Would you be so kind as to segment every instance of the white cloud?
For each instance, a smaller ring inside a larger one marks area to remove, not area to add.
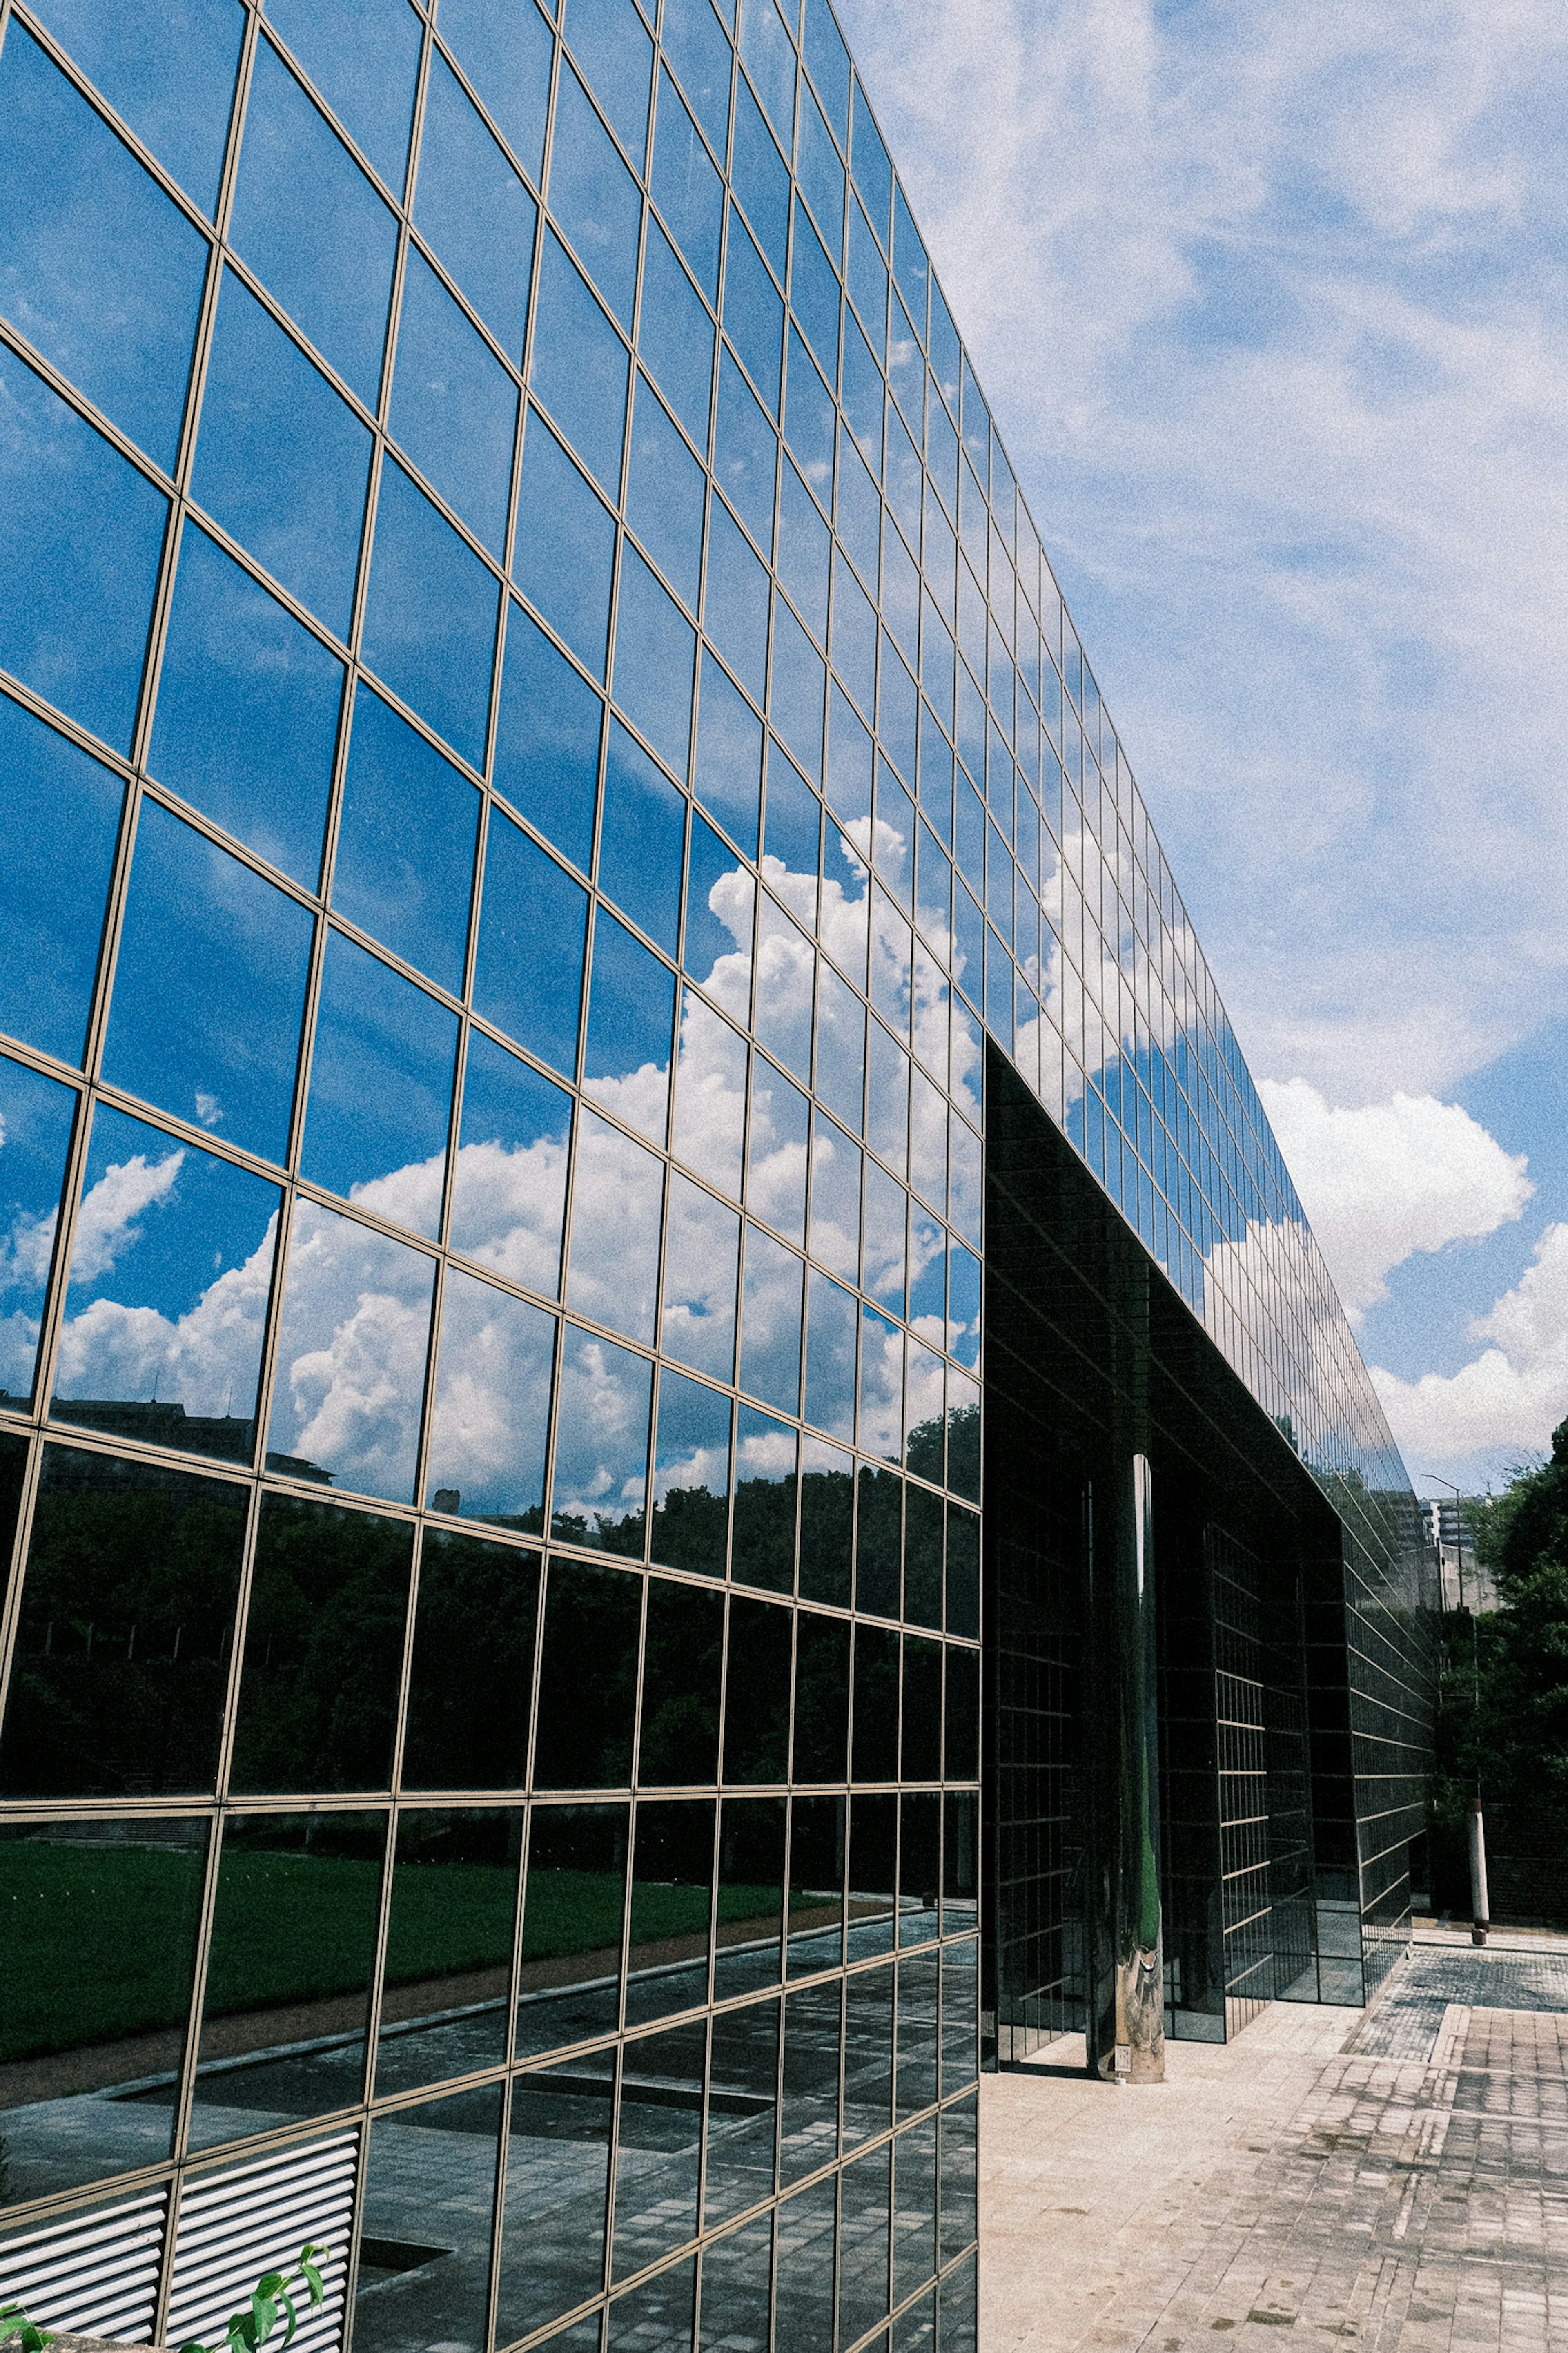
[[[142,1240],[142,1229],[134,1222],[147,1208],[163,1204],[172,1192],[184,1162],[184,1153],[177,1148],[159,1161],[150,1163],[143,1155],[136,1155],[124,1164],[110,1166],[83,1198],[73,1236],[71,1271],[73,1282],[89,1283],[110,1272],[122,1256]],[[33,1229],[33,1244],[45,1269],[53,1241],[53,1218],[43,1226]]]
[[[1305,1079],[1259,1082],[1258,1092],[1340,1293],[1352,1320],[1387,1296],[1386,1274],[1415,1252],[1436,1252],[1456,1240],[1483,1238],[1521,1215],[1535,1189],[1526,1175],[1526,1155],[1509,1154],[1458,1105],[1395,1092],[1389,1101],[1350,1109],[1331,1106]]]
[[[1467,1484],[1500,1471],[1514,1461],[1548,1448],[1553,1428],[1568,1414],[1568,1223],[1549,1225],[1518,1285],[1497,1301],[1489,1315],[1470,1320],[1471,1338],[1491,1343],[1453,1376],[1427,1374],[1410,1383],[1375,1366],[1372,1376],[1407,1462],[1414,1470],[1435,1468]]]

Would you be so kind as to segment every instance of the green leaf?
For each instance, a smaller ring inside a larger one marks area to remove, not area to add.
[[[288,2324],[282,2341],[282,2348],[287,2348],[296,2332],[298,2322],[297,2307],[280,2279],[277,2293],[277,2301],[288,2316]]]

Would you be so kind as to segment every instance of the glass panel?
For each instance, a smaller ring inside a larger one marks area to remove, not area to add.
[[[900,1686],[898,1635],[880,1628],[858,1625],[856,1630],[853,1778],[861,1781],[891,1781],[897,1778],[899,1754],[898,1729]],[[864,1551],[868,1493],[875,1506],[897,1484],[883,1479],[880,1491],[862,1485],[860,1536]],[[868,1877],[863,1883],[868,1888],[878,1883]],[[890,1886],[892,1867],[889,1861],[887,1883]]]
[[[97,1112],[73,1237],[69,1286],[55,1366],[54,1417],[110,1432],[247,1463],[254,1453],[256,1401],[280,1197],[276,1187],[100,1104]]]
[[[910,1058],[878,1023],[870,1024],[868,1049],[868,1141],[901,1178],[907,1172]]]
[[[510,605],[492,782],[518,811],[586,873],[591,868],[603,707],[598,698],[519,606]]]
[[[348,636],[371,451],[370,437],[353,413],[231,272],[225,273],[208,362],[192,495],[279,580],[343,639]]]
[[[714,332],[712,321],[657,221],[650,219],[643,277],[643,296],[638,325],[638,352],[695,445],[706,450],[710,406]]]
[[[647,1360],[567,1325],[557,1411],[551,1529],[563,1539],[641,1558],[644,1548],[644,1514],[649,1429],[651,1367]]]
[[[781,1935],[784,1913],[785,1801],[782,1799],[727,1799],[721,1803],[715,1966],[715,1999],[721,2000],[779,1984],[781,1970]],[[772,2179],[771,2119],[764,2146],[759,2147],[750,2163],[765,2165]],[[766,2041],[771,2047],[777,2032],[775,2011],[765,2023]],[[772,2067],[765,2085],[772,2106]]]
[[[807,938],[765,892],[759,901],[757,939],[757,988],[755,1027],[759,1039],[803,1081],[809,1081],[816,955]],[[804,891],[796,881],[796,901],[810,898],[804,911],[810,921],[815,913],[816,877],[812,873]],[[776,870],[778,860],[769,858],[764,864]]]
[[[668,955],[675,956],[678,945],[687,803],[684,797],[618,723],[611,724],[599,849],[598,883]]]
[[[693,121],[667,73],[661,75],[650,190],[685,258],[710,302],[717,303],[719,259],[723,212],[722,185]]]
[[[893,2300],[901,2300],[933,2274],[935,2265],[937,2125],[934,2118],[902,2135],[894,2145],[895,2190],[893,2215]],[[919,2353],[932,2341],[934,2331],[930,2304],[922,2304],[902,2318],[903,2334],[896,2337],[900,2353]],[[900,1986],[900,2108],[904,2105],[902,2092],[903,1994]]]
[[[941,1830],[942,1799],[934,1793],[904,1796],[900,1802],[899,1942],[905,1947],[928,1943],[937,1937],[941,1888]],[[911,1692],[906,1672],[906,1709],[912,1702],[922,1713],[918,1746],[931,1753],[910,1756],[907,1715],[905,1771],[931,1768],[931,1778],[938,1778],[939,1763],[935,1710],[921,1689]],[[917,1685],[929,1678],[923,1672],[917,1679]]]
[[[504,2058],[524,1820],[521,1810],[404,1810],[398,1818],[384,1958],[374,2089],[379,2095],[447,2080],[495,2065]]]
[[[750,999],[752,934],[755,889],[751,873],[738,865],[732,849],[700,815],[693,819],[689,847],[683,961],[687,969],[716,1000],[744,1020]]]
[[[820,645],[826,645],[831,542],[827,528],[795,468],[786,464],[784,473],[779,529],[778,575]],[[820,735],[820,701],[818,697],[817,732]]]
[[[179,2071],[184,2055],[205,1863],[206,1824],[199,1820],[153,1819],[141,1838],[126,1840],[123,1821],[26,1825],[0,1831],[0,1897],[10,1917],[29,1924],[9,1950],[0,2048],[6,2067],[0,2107],[7,2204],[74,2188],[112,2173],[160,2163],[169,2156]],[[116,2087],[154,2079],[141,2096],[113,2097]]]
[[[489,2084],[378,2117],[371,2129],[364,2179],[353,2340],[361,2353],[404,2353],[410,2347],[447,2342],[456,2353],[479,2353],[485,2343],[501,2098],[501,2086]],[[442,2246],[438,2265],[417,2260],[406,2269],[412,2251],[422,2251],[437,2217]]]
[[[439,29],[479,96],[525,169],[537,183],[541,175],[553,45],[548,26],[534,7],[510,5],[510,0],[445,0]]]
[[[758,1229],[747,1226],[739,1386],[785,1413],[795,1413],[799,1409],[803,1266],[801,1261]]]
[[[701,2020],[626,2046],[623,2052],[616,2171],[613,2278],[626,2277],[696,2236],[707,2027]],[[690,2337],[689,2274],[664,2275],[653,2284],[660,2297],[687,2282],[686,2345]],[[639,2331],[619,2341],[641,2347],[651,2341]],[[616,2340],[616,2307],[609,2315],[612,2343]],[[661,2334],[650,2342],[668,2346],[675,2340]]]
[[[829,375],[837,375],[839,352],[840,290],[834,266],[797,199],[791,278],[791,302],[819,362]]]
[[[634,308],[641,195],[571,67],[564,66],[558,85],[548,194],[550,207],[624,328],[629,330]]]
[[[801,1472],[800,1594],[846,1608],[849,1606],[855,1481],[852,1460],[847,1452],[806,1435],[802,1440]]]
[[[435,1262],[418,1251],[300,1197],[294,1206],[268,1442],[268,1466],[287,1475],[334,1483],[402,1503],[412,1502]]]
[[[545,1461],[557,1318],[453,1268],[444,1290],[437,1378],[427,1472],[426,1507],[531,1533],[542,1532]]]
[[[715,501],[710,507],[704,614],[706,633],[758,704],[764,701],[770,601],[769,576],[723,503]],[[705,671],[703,716],[700,722],[697,773],[699,792],[742,844],[748,856],[755,854],[755,800],[760,797],[761,731],[737,696],[727,695],[721,677],[710,662]],[[752,748],[754,729],[758,792],[753,796]],[[707,706],[716,694],[721,707],[711,714]],[[771,475],[766,509],[771,519]]]
[[[627,397],[628,359],[624,343],[579,271],[553,235],[545,239],[531,378],[535,392],[610,499],[618,497]]]
[[[672,1145],[677,1155],[732,1197],[740,1197],[746,1104],[747,1045],[744,1039],[689,990],[683,993]]]
[[[395,218],[266,40],[257,46],[246,112],[245,137],[229,232],[236,249],[367,407],[376,406],[396,238]]]
[[[804,1244],[808,1108],[806,1098],[759,1055],[753,1066],[749,1155],[748,1203],[752,1209],[793,1240]]]
[[[377,1788],[390,1779],[409,1576],[411,1532],[404,1524],[270,1494],[264,1498],[247,1620],[233,1774],[235,1788],[253,1792]]]
[[[910,1176],[915,1188],[942,1213],[946,1205],[946,1184],[948,1104],[921,1071],[913,1072],[910,1133]]]
[[[479,803],[478,792],[415,731],[369,691],[357,696],[332,877],[332,904],[341,913],[456,995],[462,988]]]
[[[483,896],[474,978],[475,1010],[527,1044],[529,1050],[570,1076],[575,1071],[588,894],[512,823],[492,812],[487,836]]]
[[[651,1556],[668,1566],[721,1579],[725,1571],[728,1534],[731,1407],[730,1398],[667,1369],[661,1376],[655,1469]],[[711,1776],[682,1775],[679,1778],[706,1778]]]
[[[476,768],[483,764],[497,611],[497,586],[492,576],[395,462],[382,468],[377,507],[376,533],[364,626],[363,656],[406,702]]]
[[[855,1298],[815,1270],[810,1275],[805,1371],[805,1419],[819,1428],[848,1440],[854,1436],[856,1328],[858,1310]]]
[[[731,54],[707,0],[667,0],[661,32],[662,44],[699,115],[715,153],[722,157],[727,151]]]
[[[777,440],[763,409],[725,349],[721,359],[719,405],[713,462],[714,477],[766,559],[772,554]],[[748,687],[758,692],[754,672],[736,657],[734,662]],[[771,301],[777,305],[766,272],[757,261],[757,274]],[[730,643],[717,638],[721,651],[730,659]],[[773,363],[776,396],[777,359]]]
[[[842,2031],[842,1979],[831,1978],[791,1992],[784,2005],[780,2162],[782,2182],[785,2185],[838,2155],[838,2099]],[[780,2209],[780,2323],[782,2331],[786,2296],[794,2317],[805,2302],[816,2314],[822,2270],[828,2271],[827,2294],[830,2298],[835,2182],[829,2180],[814,2196],[826,2190],[825,2239],[806,2256],[804,2246],[786,2238],[796,2218],[794,2205]],[[784,2341],[816,2345],[826,2338],[809,2332]],[[808,2277],[818,2281],[815,2295],[803,2295]]]
[[[807,1783],[842,1783],[847,1777],[850,1630],[847,1622],[805,1613],[798,1620],[797,1635],[794,1778]]]
[[[653,2022],[706,2002],[713,1883],[716,1806],[712,1799],[638,1801],[635,1820],[626,2012],[626,2026]],[[719,1630],[715,1629],[712,1658],[713,1746],[716,1752]],[[695,2074],[700,2090],[702,2058],[700,2041]],[[720,1609],[718,1597],[696,1597]]]
[[[536,2329],[598,2292],[603,2283],[611,2128],[614,2113],[614,2052],[578,2063],[524,2074],[516,2081],[511,2098],[496,2333],[498,2342],[509,2341]]]
[[[525,1779],[540,1570],[537,1555],[431,1526],[426,1530],[421,1559],[401,1778],[405,1788],[520,1788]]]
[[[640,170],[646,148],[652,67],[652,45],[632,0],[570,0],[565,19],[566,37],[616,133]]]
[[[420,144],[414,219],[462,291],[514,362],[521,358],[537,213],[534,203],[437,52],[432,59]]]
[[[519,2058],[557,2048],[616,2028],[618,2018],[628,1840],[626,1806],[535,1807],[531,1810],[516,2044]]]
[[[125,121],[206,213],[213,210],[228,125],[229,105],[243,27],[242,11],[231,0],[182,0],[175,17],[160,19],[102,6],[100,0],[48,0],[37,14]]]
[[[721,1597],[658,1577],[650,1579],[644,1665],[638,1778],[643,1785],[708,1785],[717,1779],[724,1605]]]
[[[559,1294],[572,1097],[475,1029],[469,1030],[459,1144],[453,1176],[452,1245],[515,1282],[553,1297]]]
[[[81,1058],[123,789],[118,779],[6,697],[0,696],[0,832],[6,843],[4,926],[0,930],[0,1029],[72,1062]]]
[[[229,1816],[224,1825],[189,2143],[199,2148],[356,2105],[361,2097],[386,1821],[380,1813]]]
[[[946,1620],[949,1632],[976,1638],[979,1633],[979,1522],[976,1515],[950,1504],[947,1510],[946,1583]]]
[[[349,133],[396,197],[402,196],[421,41],[418,20],[402,0],[268,0],[267,14]]]
[[[942,2070],[943,2093],[950,2093],[974,2080],[979,2073],[978,1947],[973,1940],[944,1947],[942,1957]],[[963,1882],[966,1899],[962,1908],[948,1899],[944,1904],[944,1926],[973,1924],[975,1907],[973,1799],[949,1799],[949,1831],[948,1845],[950,1888],[955,1879]],[[955,1873],[952,1864],[952,1825],[955,1813],[967,1835],[963,1866]]]
[[[171,618],[162,662],[149,767],[153,775],[308,890],[317,884],[342,685],[342,665],[203,533],[191,524],[184,531]]]
[[[25,327],[32,344],[167,470],[173,470],[207,245],[19,26],[6,42],[0,74],[0,305]]]
[[[329,933],[317,1018],[301,1172],[309,1179],[363,1203],[374,1211],[433,1239],[439,1227],[458,1029],[458,1017],[335,930]]]
[[[646,379],[639,380],[635,413],[627,491],[627,519],[649,554],[693,612],[697,609],[700,575],[705,486],[704,476]]]
[[[734,139],[731,174],[735,190],[780,281],[784,278],[789,222],[790,187],[788,171],[744,79],[737,85]]]
[[[738,1582],[787,1594],[793,1589],[795,1527],[795,1497],[798,1436],[794,1428],[776,1421],[744,1404],[739,1409],[736,1468],[736,1492],[731,1573]],[[741,1666],[731,1660],[731,1673],[738,1690]],[[782,1778],[782,1760],[778,1774],[761,1778]]]
[[[979,1777],[979,1653],[972,1650],[950,1646],[945,1652],[945,1688],[944,1749],[946,1777],[952,1780],[973,1780]]]
[[[889,1619],[900,1615],[901,1531],[903,1482],[891,1473],[862,1462],[858,1475],[856,1597],[858,1608]],[[894,1778],[892,1768],[873,1778]]]
[[[940,2121],[941,2150],[941,2257],[945,2262],[974,2240],[976,2230],[976,2103],[970,2099],[942,2112]],[[947,2311],[943,2306],[943,2340],[947,2338]],[[973,2277],[967,2281],[968,2292],[973,2297]]]
[[[661,1346],[666,1355],[726,1383],[733,1377],[739,1217],[678,1173],[671,1177],[665,1263]]]
[[[767,267],[740,216],[731,209],[726,267],[722,320],[725,333],[770,412],[777,417],[781,392],[783,304]],[[765,545],[772,520],[753,535],[762,537]],[[724,431],[721,391],[721,432]]]
[[[696,639],[689,621],[630,543],[624,545],[616,619],[614,691],[616,701],[672,770],[684,778],[689,768]]]
[[[695,2313],[697,2263],[695,2259],[658,2273],[655,2277],[607,2306],[605,2313],[605,2344],[612,2353],[689,2353]],[[623,2147],[629,2147],[622,2121]]]
[[[534,1768],[535,1786],[547,1788],[590,1788],[628,1784],[632,1774],[632,1740],[643,1580],[617,1567],[600,1567],[553,1558],[550,1566],[542,1657]]]
[[[953,1492],[977,1504],[980,1500],[980,1462],[981,1420],[979,1386],[965,1375],[952,1370],[947,1380],[948,1469],[947,1482]]]
[[[5,1795],[86,1798],[197,1793],[215,1788],[245,1523],[244,1488],[52,1445],[46,1449],[21,1599],[0,1767]]]
[[[77,1099],[72,1091],[0,1056],[0,1131],[4,1135],[4,1160],[0,1162],[0,1402],[16,1411],[30,1401],[66,1163]]]
[[[831,396],[792,325],[788,337],[784,426],[786,441],[801,471],[826,511],[832,509],[836,417]]]
[[[723,1772],[727,1783],[783,1782],[787,1776],[792,1614],[787,1608],[737,1596],[731,1597],[728,1675],[726,1687]],[[793,1475],[788,1489],[793,1535]]]
[[[142,807],[104,1052],[105,1077],[183,1118],[217,1131],[239,1145],[281,1162],[287,1148],[312,923],[306,910],[148,799]]]
[[[664,1171],[662,1161],[586,1110],[580,1115],[568,1274],[568,1300],[576,1311],[647,1345],[653,1343],[658,1289],[658,1261]]]
[[[796,1798],[792,1801],[788,1972],[794,1978],[840,1966],[843,1957],[843,1915],[845,1890],[847,1802],[843,1798]]]
[[[704,2225],[710,2227],[772,2195],[774,2180],[774,2139],[777,2103],[778,2003],[772,2000],[715,2018],[712,2032],[704,2211]],[[703,2254],[702,2347],[757,2353],[767,2345],[773,2217],[768,2215],[708,2247]]]
[[[861,1153],[833,1124],[817,1115],[815,1123],[812,1164],[810,1244],[811,1255],[851,1283],[858,1282],[859,1270]]]
[[[897,1463],[901,1458],[903,1433],[903,1377],[904,1335],[883,1316],[864,1306],[861,1323],[858,1441],[862,1447]]]
[[[838,2242],[839,2330],[841,2342],[851,2343],[885,2315],[889,2306],[890,2150],[885,2147],[868,2155],[846,2169],[842,2179]],[[849,1980],[850,2021],[847,2025],[846,2139],[849,2137],[848,2114],[849,2103],[848,2060],[856,2046],[856,1995],[866,1981]]]
[[[864,1258],[864,1286],[887,1303],[894,1314],[901,1314],[904,1308],[908,1198],[902,1187],[872,1160],[866,1165]]]
[[[599,679],[605,672],[616,522],[553,437],[536,418],[526,438],[519,504],[519,520],[513,569],[520,586],[581,661]]]
[[[390,429],[431,484],[499,559],[503,552],[518,405],[516,386],[416,249],[410,248],[405,269],[389,418]]]
[[[152,596],[167,512],[163,497],[6,349],[0,355],[0,389],[7,406],[7,434],[0,462],[0,664],[122,753],[129,747],[140,687]]]
[[[904,1616],[916,1623],[940,1629],[942,1622],[942,1586],[943,1511],[942,1500],[911,1482],[905,1493]],[[916,1446],[910,1442],[910,1467],[919,1469]]]
[[[862,1129],[865,1079],[866,1006],[825,965],[819,971],[816,1031],[816,1092],[844,1124],[858,1135]],[[835,921],[830,934],[830,918],[835,918],[838,896],[838,884],[831,882],[825,891],[824,930],[832,952],[840,954],[842,944],[835,935],[839,927]]]

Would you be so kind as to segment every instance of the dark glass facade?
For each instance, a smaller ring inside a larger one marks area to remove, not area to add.
[[[416,2348],[972,2348],[979,2068],[1098,2013],[1097,1873],[1121,1837],[1098,1693],[1130,1655],[1097,1566],[1127,1460],[1152,1466],[1159,1650],[1137,1687],[1158,1730],[1172,2029],[1322,1981],[1321,1901],[1342,1905],[1348,1966],[1401,1930],[1426,1706],[1409,1493],[1373,1398],[844,46],[824,0],[186,0],[172,12],[43,0],[0,9],[0,2280],[46,2321],[188,2339],[303,2236],[330,2242],[329,2297],[302,2347]]]

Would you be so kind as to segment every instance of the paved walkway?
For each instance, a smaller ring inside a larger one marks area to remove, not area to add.
[[[1369,2011],[1273,2004],[1231,2045],[1171,2044],[1164,2087],[1103,2086],[1081,2074],[1082,2038],[1052,2045],[1035,2066],[985,2081],[981,2150],[981,2353],[1262,2353],[1318,2347],[1370,2353],[1568,2353],[1568,1940],[1536,1938],[1479,1951],[1456,1938],[1430,1937],[1415,1948]]]

